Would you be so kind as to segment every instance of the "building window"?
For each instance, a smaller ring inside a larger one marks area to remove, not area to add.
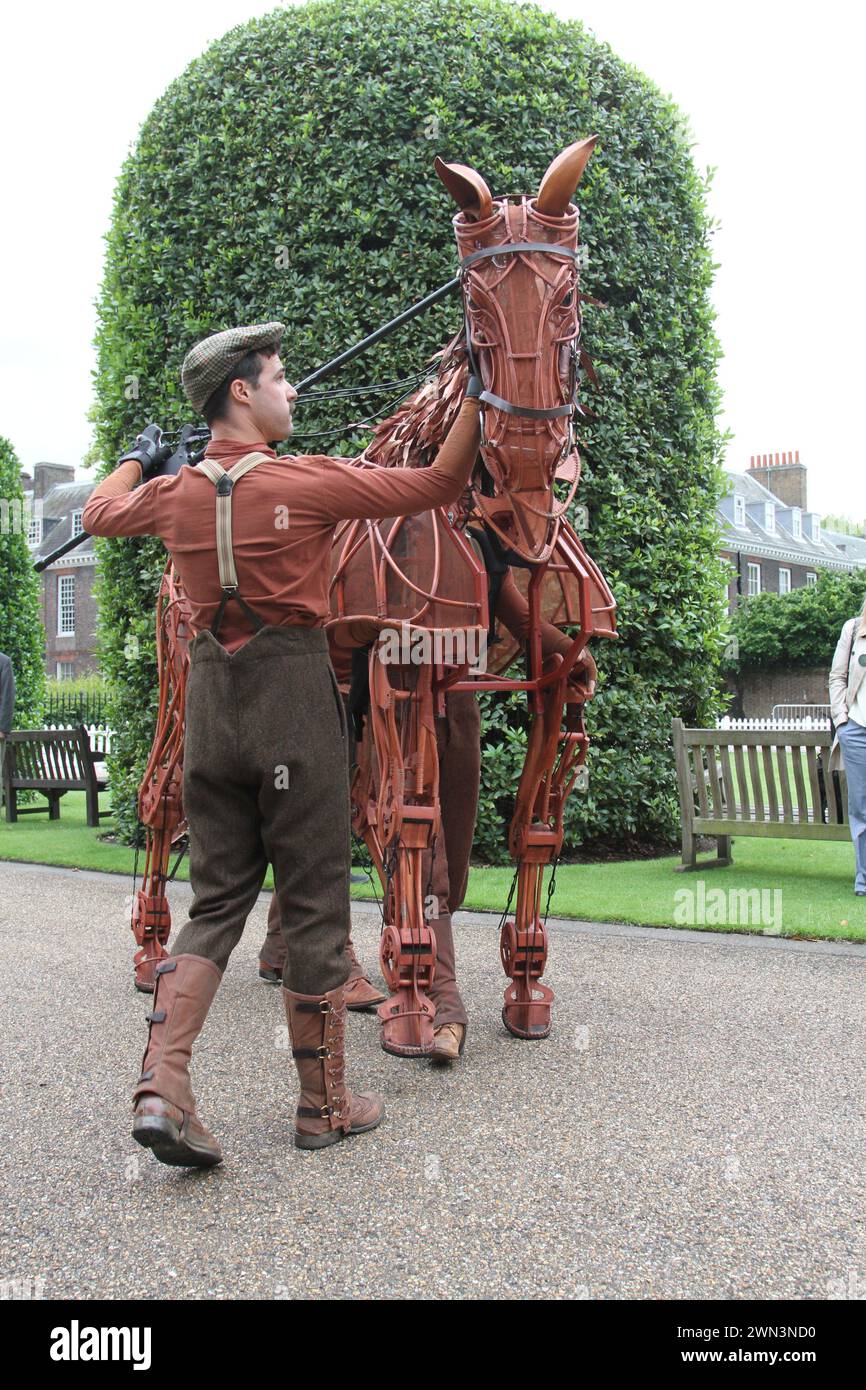
[[[27,518],[27,544],[32,547],[39,545],[43,538],[43,527],[42,500],[34,500],[34,495],[32,491],[24,492],[24,514]]]
[[[802,528],[802,516],[801,509],[797,508],[792,508],[792,537],[797,540],[802,540],[803,533]]]
[[[59,680],[70,680],[74,678],[74,662],[56,662],[56,678]]]
[[[748,596],[754,596],[761,592],[761,565],[749,562],[747,567],[748,579]]]
[[[73,636],[75,632],[75,575],[62,575],[58,576],[57,587],[58,622],[57,636]]]
[[[814,572],[807,572],[805,576],[805,582],[807,586],[811,586],[817,584],[817,574]]]
[[[789,568],[780,568],[779,573],[779,594],[787,594],[791,592],[791,572]]]
[[[72,511],[72,525],[71,536],[74,537],[83,533],[83,522],[82,524],[83,511],[82,509]]]
[[[771,534],[775,534],[775,508],[773,502],[765,502],[764,506],[765,512],[764,529]]]
[[[734,494],[734,521],[736,526],[745,527],[745,500],[743,496],[739,494]]]

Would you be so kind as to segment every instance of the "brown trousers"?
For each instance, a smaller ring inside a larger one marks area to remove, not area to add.
[[[346,982],[348,967],[344,952],[349,933],[350,835],[345,715],[323,628],[266,626],[232,655],[207,631],[200,632],[191,644],[187,691],[183,794],[189,826],[190,878],[195,895],[188,921],[175,940],[173,954],[202,955],[224,970],[260,891],[269,861],[273,866],[286,958],[283,977],[286,988],[308,995],[323,995]]]
[[[433,907],[429,919],[437,941],[437,964],[431,997],[436,1007],[436,1026],[468,1021],[456,981],[456,965],[451,916],[461,905],[466,891],[479,795],[480,771],[480,714],[476,696],[471,692],[450,692],[446,694],[446,715],[436,720],[440,778],[441,830],[432,852],[427,850],[422,859],[424,908]],[[283,961],[280,904],[275,896],[269,913],[268,932],[260,953],[262,963],[279,968]],[[430,905],[430,895],[437,900]]]

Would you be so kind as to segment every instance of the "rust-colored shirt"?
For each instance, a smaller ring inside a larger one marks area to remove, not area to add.
[[[278,456],[264,443],[252,444],[231,440],[210,441],[205,454],[227,469],[249,452],[262,452],[269,457],[236,483],[232,499],[233,546],[239,593],[263,621],[270,625],[322,626],[330,616],[328,595],[334,527],[343,519],[411,515],[457,501],[468,481],[478,448],[477,402],[466,402],[431,467],[418,469],[352,466],[341,459],[322,455]],[[158,535],[170,552],[190,602],[193,629],[211,628],[221,597],[216,541],[216,488],[198,468],[184,466],[176,476],[155,478],[131,491],[140,477],[140,464],[128,460],[93,490],[81,520],[85,531],[98,536]],[[228,602],[218,639],[232,653],[254,636],[252,624],[235,600]]]

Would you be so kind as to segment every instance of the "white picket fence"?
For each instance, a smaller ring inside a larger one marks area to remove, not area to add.
[[[830,727],[829,716],[809,716],[801,718],[732,718],[725,716],[716,720],[716,728],[720,730],[740,731],[787,730],[824,730]]]
[[[94,752],[104,756],[112,751],[111,746],[114,731],[103,725],[89,724],[85,725],[90,741],[91,747]],[[69,725],[59,725],[54,723],[44,725],[46,729],[56,730],[69,727]]]

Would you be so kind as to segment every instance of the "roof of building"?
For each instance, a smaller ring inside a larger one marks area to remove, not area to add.
[[[737,493],[743,496],[746,506],[745,523],[739,526],[719,508],[716,513],[722,530],[722,548],[731,550],[822,568],[849,570],[866,563],[866,541],[861,541],[862,551],[847,546],[844,551],[838,546],[839,534],[821,531],[817,543],[804,533],[798,539],[781,521],[779,514],[787,505],[752,476],[725,470],[725,475],[729,481],[728,494]],[[762,527],[748,509],[753,503],[774,503],[776,530],[771,532]],[[842,542],[855,541],[860,538],[844,537]]]
[[[847,557],[860,562],[866,564],[866,537],[857,536],[835,531],[824,531],[823,533],[836,548],[842,550]]]
[[[72,483],[58,484],[51,488],[42,500],[42,512],[44,532],[43,540],[33,550],[34,559],[43,559],[72,535],[72,514],[76,511],[83,511],[87,501],[95,486],[92,482]],[[89,556],[91,563],[96,558],[92,540],[87,540],[69,552],[62,560],[73,560],[77,564],[82,564]],[[55,522],[49,530],[44,523]]]

